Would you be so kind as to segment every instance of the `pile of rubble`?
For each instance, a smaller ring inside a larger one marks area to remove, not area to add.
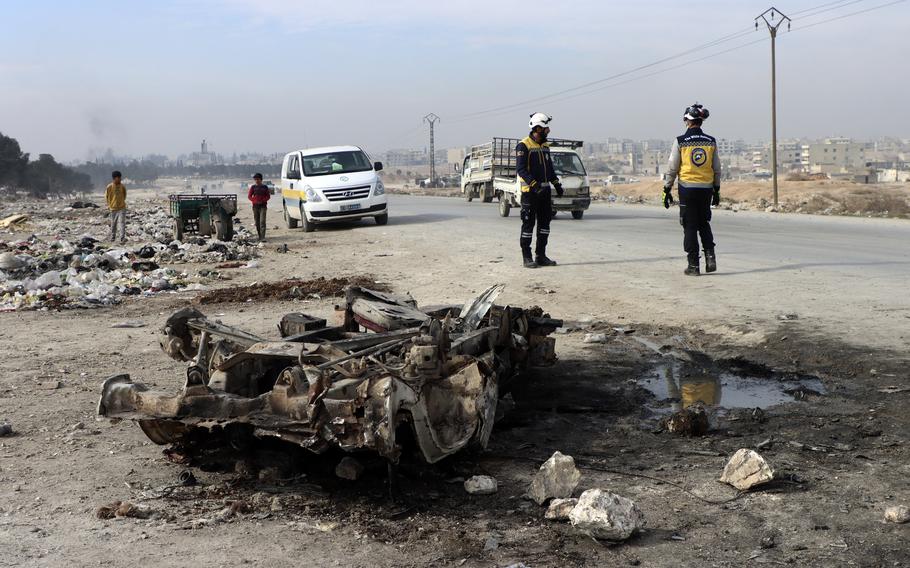
[[[160,206],[145,205],[129,211],[129,246],[102,243],[98,235],[106,235],[108,228],[102,210],[89,207],[80,208],[78,219],[61,219],[52,215],[30,214],[27,227],[36,233],[21,240],[0,241],[0,311],[93,307],[116,304],[128,295],[148,295],[170,290],[201,288],[202,284],[218,276],[216,271],[202,270],[191,276],[187,272],[162,265],[185,263],[216,263],[228,261],[248,261],[259,256],[261,247],[246,228],[238,225],[233,241],[226,242],[200,237],[187,237],[183,242],[172,240],[172,220]]]

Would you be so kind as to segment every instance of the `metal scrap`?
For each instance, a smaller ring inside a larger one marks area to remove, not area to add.
[[[160,343],[165,354],[189,364],[182,390],[176,394],[153,391],[124,374],[112,376],[104,382],[97,412],[113,420],[134,419],[154,443],[189,447],[191,441],[248,438],[277,439],[320,453],[334,447],[347,451],[370,450],[396,463],[402,451],[398,438],[403,428],[409,428],[423,458],[430,464],[470,446],[485,448],[492,431],[498,401],[528,366],[546,366],[555,362],[555,340],[549,335],[562,324],[536,308],[531,310],[493,305],[503,286],[493,286],[460,308],[451,306],[420,310],[414,300],[351,285],[345,292],[344,324],[326,327],[325,321],[299,314],[290,319],[305,323],[308,328],[280,339],[263,338],[208,319],[196,309],[186,307],[170,316],[161,331]]]

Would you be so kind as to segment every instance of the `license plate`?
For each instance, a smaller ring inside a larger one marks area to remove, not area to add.
[[[346,205],[341,205],[340,208],[341,211],[348,211],[357,210],[361,208],[361,204],[350,204]]]

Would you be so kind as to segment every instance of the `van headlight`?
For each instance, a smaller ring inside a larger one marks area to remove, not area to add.
[[[384,195],[385,193],[385,188],[383,183],[380,179],[376,183],[374,191],[374,196]]]
[[[306,200],[312,202],[321,202],[322,198],[311,186],[307,185],[302,189],[304,189]]]
[[[579,186],[578,194],[581,195],[586,195],[590,193],[590,186],[581,186],[580,188]]]

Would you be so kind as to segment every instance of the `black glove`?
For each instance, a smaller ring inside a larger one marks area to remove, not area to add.
[[[553,185],[554,188],[558,197],[562,197],[564,193],[563,187],[562,186],[560,182],[554,182]]]
[[[720,188],[714,188],[712,200],[711,204],[713,205],[711,206],[718,206],[720,202]]]
[[[663,189],[663,204],[665,208],[669,209],[670,204],[674,202],[673,197],[671,193],[671,187],[666,185]]]

